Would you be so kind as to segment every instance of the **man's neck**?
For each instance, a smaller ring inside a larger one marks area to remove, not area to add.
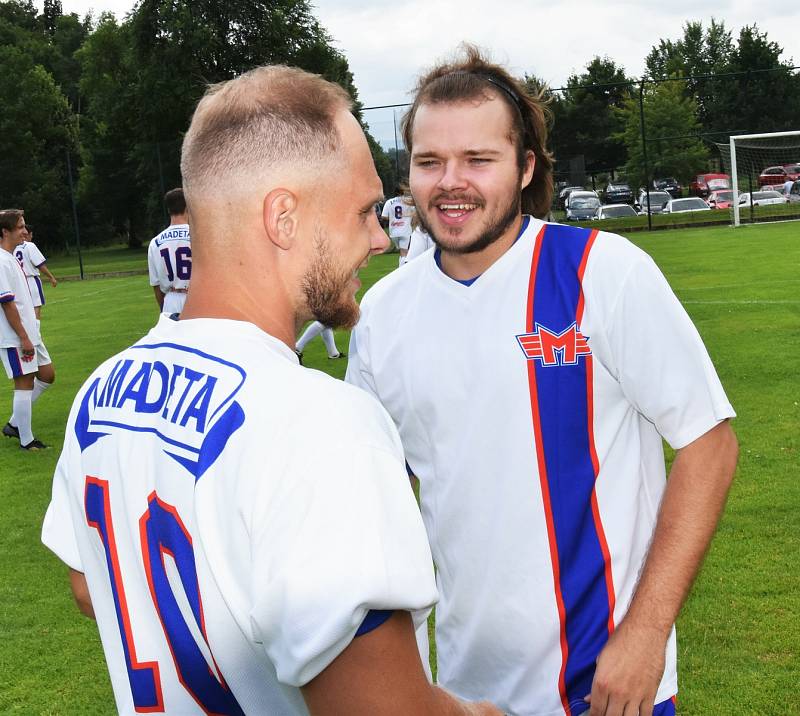
[[[511,248],[519,234],[523,218],[520,213],[514,220],[508,228],[498,239],[481,251],[467,254],[441,250],[441,268],[444,273],[451,278],[458,281],[466,281],[475,278],[483,273]]]
[[[188,214],[184,213],[185,214],[170,215],[170,226],[175,225],[184,225],[188,224]]]

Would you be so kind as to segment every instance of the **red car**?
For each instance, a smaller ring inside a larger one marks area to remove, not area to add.
[[[712,191],[709,195],[707,202],[712,209],[727,209],[731,208],[733,201],[733,194],[732,190],[720,190],[716,191]]]
[[[759,177],[759,186],[765,186],[782,185],[788,180],[794,181],[800,178],[800,164],[796,163],[768,167],[764,169]]]
[[[689,184],[689,195],[698,196],[703,198],[708,197],[711,192],[719,190],[731,190],[731,184],[730,175],[717,173],[709,173],[695,176]]]

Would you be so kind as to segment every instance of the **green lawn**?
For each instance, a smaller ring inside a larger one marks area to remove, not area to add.
[[[702,333],[739,417],[734,423],[741,443],[740,468],[720,531],[679,623],[680,675],[679,712],[683,715],[800,713],[796,693],[800,671],[800,484],[798,466],[798,428],[800,417],[797,348],[800,337],[800,223],[630,234],[632,239],[655,257]],[[21,453],[11,439],[0,442],[0,521],[4,526],[0,550],[0,713],[39,714],[113,714],[113,701],[95,625],[78,614],[70,596],[65,567],[40,544],[39,533],[69,405],[81,382],[100,361],[134,341],[156,321],[156,307],[145,275],[46,286],[48,303],[43,312],[43,333],[57,370],[57,383],[34,408],[35,434],[56,449],[36,454]],[[87,253],[87,266],[101,266],[107,271],[145,268],[145,251],[108,249]],[[320,339],[306,347],[305,363],[342,378],[346,361],[328,361]],[[397,255],[375,257],[361,276],[366,287],[396,267]],[[68,263],[55,256],[50,263],[57,275],[65,275]],[[348,332],[337,332],[338,347],[347,351]],[[10,407],[11,391],[7,382],[6,405]]]

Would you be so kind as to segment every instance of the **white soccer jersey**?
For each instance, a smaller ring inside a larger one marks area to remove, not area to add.
[[[408,253],[406,259],[409,261],[420,256],[436,245],[430,235],[421,228],[416,228],[411,235]]]
[[[31,342],[35,345],[42,343],[39,329],[39,323],[35,315],[31,294],[26,278],[20,265],[14,256],[7,251],[0,249],[0,303],[13,301],[21,318],[23,326]],[[20,339],[7,320],[4,313],[0,312],[0,347],[20,347],[21,343]]]
[[[165,296],[163,312],[169,313],[180,312],[185,301],[186,293],[190,283],[192,263],[189,226],[185,224],[173,224],[152,239],[148,248],[148,261],[150,286],[158,285]]]
[[[364,296],[361,319],[352,335],[347,379],[377,396],[397,423],[410,468],[420,481],[421,507],[435,561],[441,597],[436,622],[439,682],[464,698],[492,700],[506,713],[522,716],[582,713],[591,687],[596,657],[629,605],[652,533],[666,478],[661,436],[678,449],[734,414],[696,330],[652,260],[622,237],[527,219],[528,225],[514,245],[469,287],[451,279],[438,268],[433,251],[384,278]],[[656,703],[677,693],[675,632],[668,642],[666,669]]]
[[[34,242],[25,241],[14,248],[14,254],[21,266],[26,277],[40,276],[39,266],[46,262],[46,258],[37,247]]]
[[[411,226],[411,220],[415,212],[414,205],[407,203],[411,199],[408,197],[399,196],[390,199],[385,202],[382,211],[382,217],[389,219],[389,237],[392,239],[408,239],[411,235],[412,231]]]
[[[205,713],[290,715],[307,713],[298,687],[315,677],[350,643],[369,610],[409,610],[419,626],[437,597],[432,564],[423,526],[406,474],[400,440],[390,418],[372,397],[320,372],[300,367],[293,350],[247,322],[201,319],[174,322],[164,315],[148,336],[95,370],[73,403],[43,530],[43,540],[69,567],[85,573],[120,713],[131,714],[136,710],[186,714]]]

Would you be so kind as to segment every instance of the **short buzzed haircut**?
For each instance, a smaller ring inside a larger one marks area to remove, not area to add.
[[[16,228],[20,219],[24,217],[24,211],[19,209],[7,209],[3,210],[0,210],[0,231],[5,230],[11,232]]]
[[[276,65],[255,68],[232,80],[210,86],[198,105],[183,143],[181,165],[184,189],[191,206],[193,196],[248,191],[259,177],[273,174],[282,167],[313,169],[338,158],[341,142],[335,121],[338,112],[352,109],[352,100],[344,89],[318,76],[296,68]]]
[[[176,188],[166,192],[164,199],[165,205],[170,216],[175,216],[183,214],[186,212],[186,203],[183,191],[181,188]]]
[[[418,80],[414,102],[402,122],[403,140],[410,154],[413,150],[413,130],[416,113],[421,104],[452,104],[497,98],[507,106],[511,115],[512,128],[510,139],[516,148],[518,168],[522,171],[525,165],[526,151],[531,150],[535,156],[535,167],[532,181],[522,190],[521,207],[523,212],[541,218],[546,217],[550,210],[553,192],[553,159],[547,148],[548,123],[551,115],[543,93],[532,95],[523,84],[501,66],[489,62],[474,45],[466,43],[462,46],[463,56],[436,66]]]

